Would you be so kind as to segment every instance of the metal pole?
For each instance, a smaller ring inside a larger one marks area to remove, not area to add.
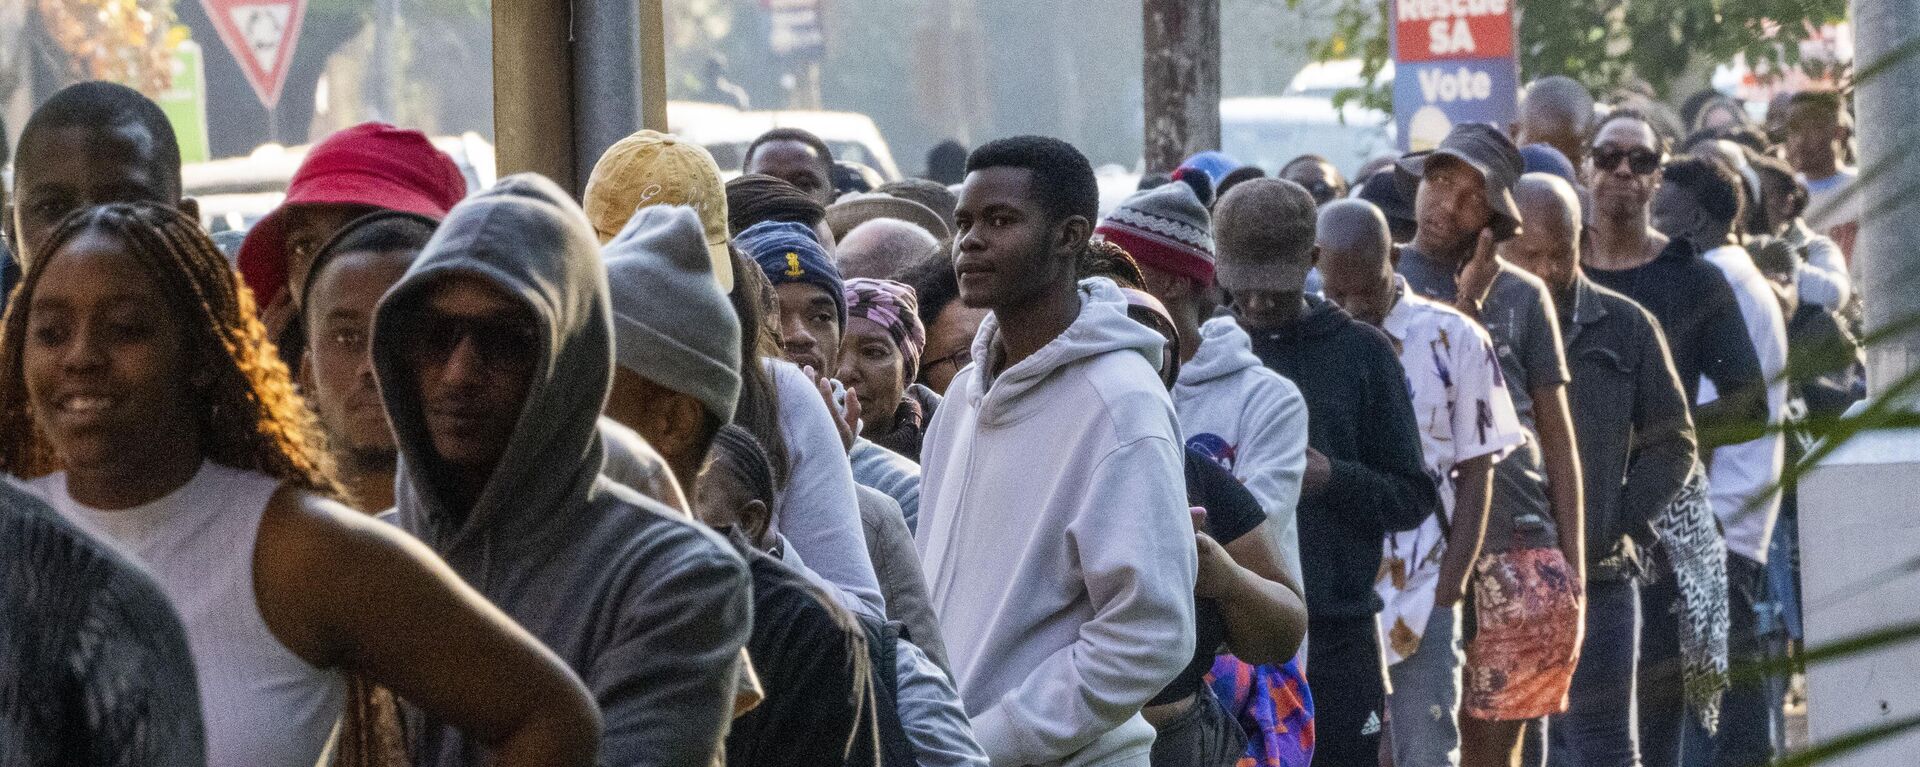
[[[640,68],[640,3],[636,0],[579,0],[574,5],[573,105],[574,183],[568,187],[578,195],[602,151],[638,129],[642,124],[637,83]]]
[[[364,98],[376,119],[391,123],[399,123],[396,81],[400,78],[393,52],[401,42],[400,27],[401,20],[398,0],[375,0],[371,17],[373,38],[369,58]]]
[[[1143,0],[1144,92],[1144,159],[1148,172],[1168,172],[1193,152],[1218,148],[1220,141],[1219,103],[1221,94],[1219,0]]]
[[[1920,51],[1913,48],[1920,39],[1920,0],[1854,0],[1853,15],[1856,40],[1856,71],[1892,63],[1860,84],[1855,99],[1861,166],[1865,174],[1860,192],[1863,215],[1855,255],[1868,335],[1920,315],[1920,254],[1913,246],[1920,238],[1920,144]],[[1871,345],[1868,350],[1869,395],[1877,396],[1920,367],[1920,329],[1912,329]]]
[[[493,0],[491,9],[493,36],[494,108],[497,164],[501,175],[522,172],[536,172],[548,176],[564,188],[577,191],[574,157],[574,71],[570,47],[571,4],[566,0]]]

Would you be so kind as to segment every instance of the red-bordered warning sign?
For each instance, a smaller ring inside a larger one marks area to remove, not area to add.
[[[200,0],[226,48],[232,53],[262,104],[271,110],[277,106],[297,41],[307,0]]]

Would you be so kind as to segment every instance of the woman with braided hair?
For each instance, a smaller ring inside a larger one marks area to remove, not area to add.
[[[193,220],[155,204],[116,204],[78,212],[59,225],[8,308],[0,341],[0,471],[21,477],[66,518],[145,567],[182,617],[198,676],[210,766],[314,765],[343,716],[349,674],[386,687],[430,714],[459,724],[492,748],[497,764],[587,764],[595,755],[599,720],[584,688],[555,657],[467,586],[428,550],[405,534],[344,507],[318,430],[255,315],[252,297]]]

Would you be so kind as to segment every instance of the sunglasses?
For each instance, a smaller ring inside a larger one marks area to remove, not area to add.
[[[413,313],[404,320],[403,353],[414,360],[445,364],[463,343],[471,342],[474,351],[484,366],[496,370],[523,370],[532,368],[540,352],[540,344],[536,328],[527,323],[479,318],[452,317],[431,311]]]
[[[1628,162],[1630,170],[1636,174],[1645,175],[1658,170],[1662,162],[1662,158],[1658,152],[1642,147],[1622,148],[1610,146],[1597,146],[1592,148],[1592,156],[1596,168],[1606,171],[1615,170],[1623,159]]]

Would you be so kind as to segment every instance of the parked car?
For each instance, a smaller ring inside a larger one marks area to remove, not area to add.
[[[277,144],[264,144],[246,156],[188,164],[182,167],[184,194],[198,200],[203,224],[210,233],[244,232],[282,202],[289,181],[312,146],[306,145],[287,147]],[[467,183],[469,193],[491,186],[497,175],[494,146],[476,133],[469,132],[456,136],[433,137],[431,143],[451,156]]]
[[[888,181],[898,180],[901,175],[886,141],[870,117],[855,112],[793,110],[741,111],[725,105],[675,101],[668,104],[669,127],[673,132],[708,149],[721,169],[723,177],[729,179],[741,174],[746,148],[758,136],[775,127],[801,128],[819,136],[827,145],[835,159],[859,163],[875,169]]]
[[[1336,110],[1329,96],[1282,96],[1222,99],[1221,105],[1222,152],[1243,163],[1259,166],[1271,174],[1294,157],[1309,153],[1321,154],[1350,178],[1371,158],[1396,152],[1395,130],[1390,114],[1350,103]]]

